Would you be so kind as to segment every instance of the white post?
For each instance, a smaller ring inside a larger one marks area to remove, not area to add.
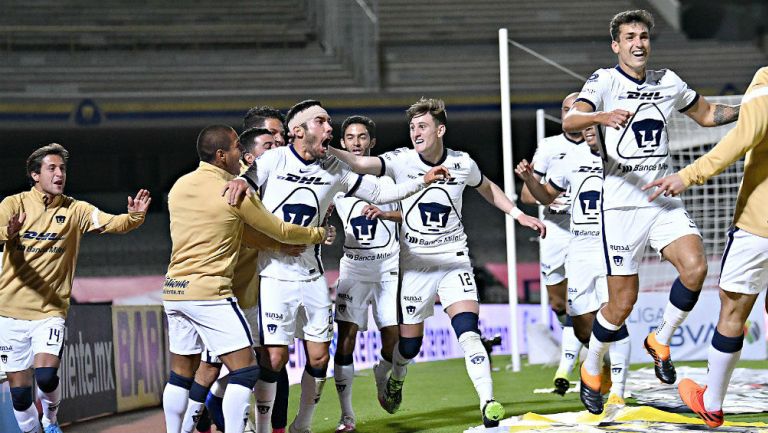
[[[508,45],[508,33],[506,28],[501,28],[498,33],[499,45],[500,78],[501,98],[502,146],[502,152],[504,172],[504,191],[514,202],[516,198],[513,171],[513,155],[512,151],[509,74]],[[508,285],[510,316],[509,340],[511,344],[511,357],[513,371],[520,372],[520,354],[518,336],[518,302],[517,279],[515,233],[515,220],[508,214],[505,219],[506,233],[506,246],[508,273]]]
[[[551,326],[550,319],[548,297],[548,290],[542,279],[540,277],[540,295],[541,317],[541,322]],[[544,109],[536,109],[536,140],[537,145],[542,142],[546,135],[546,114]],[[538,209],[539,219],[544,221],[544,213],[545,207],[539,204]]]

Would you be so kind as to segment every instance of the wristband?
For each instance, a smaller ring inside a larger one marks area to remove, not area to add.
[[[519,208],[515,207],[514,208],[510,210],[509,215],[513,217],[516,221],[519,217],[519,216],[523,214],[523,213]]]

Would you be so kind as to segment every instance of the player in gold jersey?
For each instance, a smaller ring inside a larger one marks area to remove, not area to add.
[[[5,198],[0,204],[0,240],[4,245],[0,275],[0,362],[7,373],[10,384],[15,417],[23,433],[38,433],[40,429],[32,384],[35,377],[43,411],[43,427],[46,433],[61,433],[56,417],[61,397],[58,372],[65,329],[65,320],[69,306],[72,284],[81,238],[87,232],[112,233],[127,233],[142,224],[151,199],[148,191],[141,189],[134,197],[128,197],[128,214],[109,215],[88,203],[76,200],[63,194],[67,176],[68,151],[61,145],[54,143],[36,149],[27,160],[27,174],[32,186],[30,190]]]

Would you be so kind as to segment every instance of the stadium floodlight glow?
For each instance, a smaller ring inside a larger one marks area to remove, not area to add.
[[[508,43],[508,33],[506,28],[500,28],[498,34],[500,69],[501,110],[502,134],[502,153],[504,164],[504,190],[513,202],[517,201],[514,181],[511,124],[511,109],[509,76]],[[515,233],[515,220],[508,214],[505,219],[507,268],[509,303],[510,319],[509,334],[508,338],[511,346],[511,352],[512,370],[516,372],[520,371],[520,356],[518,336],[518,301]]]

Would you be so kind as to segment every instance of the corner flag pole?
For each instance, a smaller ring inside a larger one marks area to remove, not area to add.
[[[517,198],[514,182],[513,169],[513,155],[512,151],[509,72],[508,48],[508,33],[506,28],[500,28],[498,33],[499,45],[500,78],[501,96],[502,148],[504,175],[504,191],[515,203]],[[505,219],[508,285],[510,316],[510,324],[508,338],[511,344],[512,371],[519,372],[521,368],[518,335],[518,302],[517,279],[515,233],[515,220],[508,214]]]

